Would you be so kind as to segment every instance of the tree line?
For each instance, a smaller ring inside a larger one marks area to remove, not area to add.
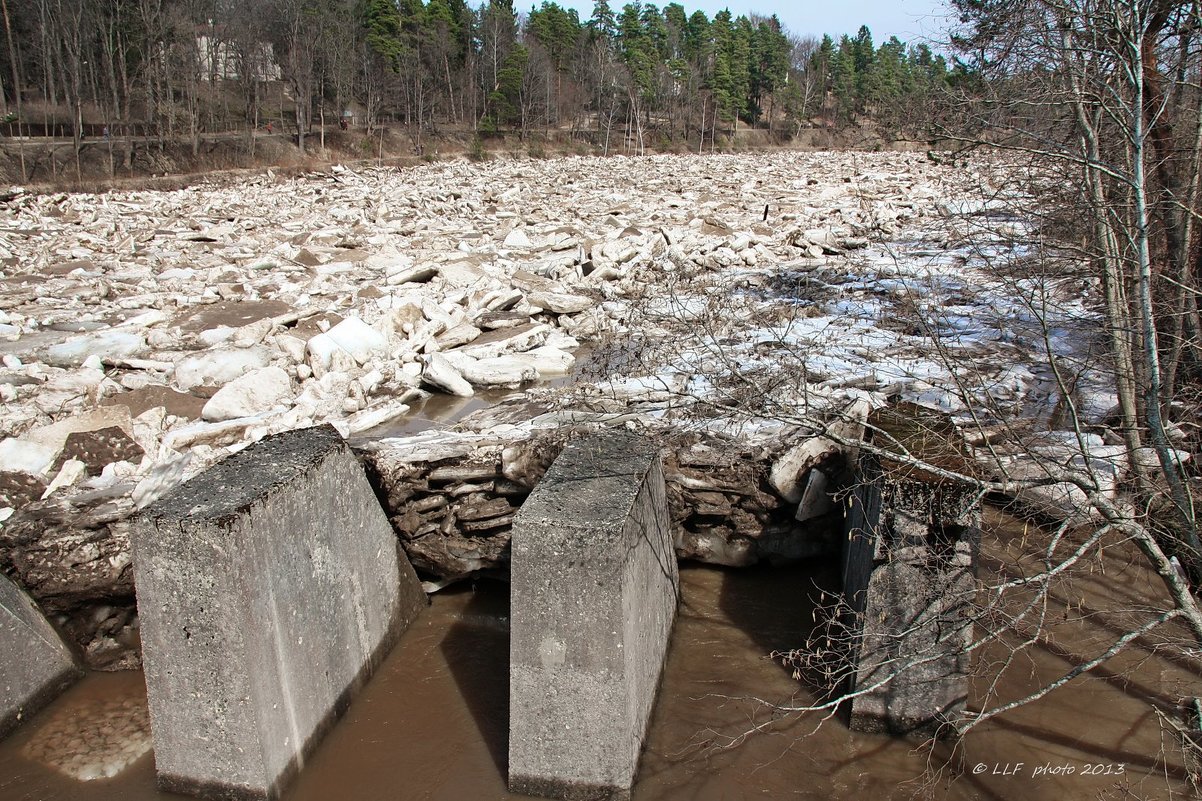
[[[0,116],[17,125],[59,122],[80,141],[87,122],[122,132],[136,130],[167,138],[190,138],[195,149],[203,133],[254,129],[269,120],[287,123],[301,147],[315,126],[340,120],[348,109],[369,132],[382,122],[402,122],[421,134],[446,126],[469,127],[482,133],[567,131],[606,144],[620,136],[640,148],[682,142],[712,147],[742,124],[764,129],[783,140],[810,126],[882,125],[888,135],[920,135],[937,95],[954,76],[944,59],[922,44],[913,48],[894,38],[876,47],[866,26],[853,36],[810,38],[790,34],[775,16],[690,13],[682,4],[629,3],[618,9],[598,0],[589,19],[550,1],[519,14],[512,0],[489,0],[473,8],[464,0],[261,0],[245,3],[222,0],[0,0],[6,45],[0,58]]]

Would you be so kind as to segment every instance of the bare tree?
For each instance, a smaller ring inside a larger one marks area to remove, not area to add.
[[[326,4],[307,0],[288,0],[279,4],[277,13],[283,27],[282,47],[286,78],[292,88],[295,111],[298,150],[305,153],[305,136],[309,132],[312,121],[313,100],[316,93],[318,44],[323,26],[329,21],[325,18]]]
[[[981,54],[981,69],[1008,73],[996,86],[1006,93],[990,99],[999,112],[986,122],[989,138],[998,144],[1059,162],[1087,200],[1080,219],[1088,225],[1087,249],[1104,289],[1114,375],[1130,469],[1135,472],[1143,496],[1153,495],[1153,484],[1163,486],[1173,524],[1160,532],[1168,550],[1182,561],[1195,584],[1202,578],[1202,546],[1189,481],[1172,451],[1170,418],[1198,358],[1196,323],[1198,232],[1192,221],[1198,214],[1199,128],[1182,132],[1174,125],[1178,109],[1168,103],[1173,95],[1196,108],[1197,89],[1187,76],[1199,73],[1199,53],[1193,32],[1198,10],[1192,3],[1090,2],[1045,2],[1041,0],[992,9],[989,17],[977,16],[961,41]],[[1158,467],[1153,481],[1136,457],[1146,442],[1153,450]]]
[[[790,83],[786,90],[786,98],[790,106],[789,111],[795,127],[792,135],[796,136],[809,117],[814,103],[820,101],[825,91],[826,77],[829,65],[814,57],[819,53],[819,41],[813,37],[803,37],[794,35],[790,37]]]

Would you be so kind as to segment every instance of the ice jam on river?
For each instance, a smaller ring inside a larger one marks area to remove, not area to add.
[[[778,153],[446,162],[402,170],[334,168],[288,178],[217,179],[177,191],[123,191],[98,195],[13,193],[0,226],[0,566],[58,619],[95,669],[136,668],[139,659],[126,519],[174,486],[267,435],[328,421],[382,472],[399,463],[425,466],[390,480],[402,489],[389,512],[429,590],[494,570],[503,562],[506,527],[538,456],[521,448],[538,433],[588,421],[692,435],[665,464],[670,492],[687,493],[692,516],[677,521],[679,555],[728,566],[809,554],[786,540],[806,504],[804,477],[839,445],[821,436],[825,426],[898,402],[940,411],[961,424],[983,472],[1027,476],[1049,461],[1099,478],[1101,492],[1113,492],[1122,480],[1121,444],[1101,431],[1067,431],[1067,416],[1088,426],[1106,423],[1116,402],[1105,367],[1098,285],[1070,254],[1046,249],[1040,178],[988,158],[953,160],[914,153]],[[1030,490],[1021,501],[1055,521],[1086,516],[1076,483],[1062,481]],[[491,447],[497,470],[452,463]],[[763,465],[761,480],[745,481],[735,457]],[[653,727],[652,744],[669,736]]]

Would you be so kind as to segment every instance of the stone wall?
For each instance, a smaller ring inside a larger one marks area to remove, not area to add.
[[[506,435],[441,432],[359,444],[358,454],[412,564],[430,581],[429,590],[479,572],[507,576],[511,518],[566,443],[597,426],[564,425]],[[57,496],[29,503],[0,526],[0,570],[26,589],[76,645],[90,669],[110,670],[136,668],[141,665],[128,520],[137,510],[135,500],[117,490]],[[782,442],[773,448],[715,434],[653,434],[661,445],[673,539],[678,558],[731,566],[788,561],[837,551],[842,509],[798,523],[798,503],[779,487]],[[802,473],[818,465],[834,477],[844,472],[842,454],[826,446],[800,467]]]
[[[588,427],[563,427],[510,440],[468,436],[441,438],[422,448],[407,440],[384,441],[361,453],[409,558],[420,571],[446,581],[482,571],[507,570],[510,531],[514,514],[568,441],[588,434]],[[690,435],[657,438],[664,451],[663,465],[674,546],[678,558],[731,566],[746,566],[763,561],[790,561],[836,550],[838,512],[802,523],[795,521],[796,505],[782,498],[769,479],[773,455],[761,446],[746,446],[734,441]]]

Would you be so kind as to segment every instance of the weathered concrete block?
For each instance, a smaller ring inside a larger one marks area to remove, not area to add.
[[[859,660],[852,690],[862,692],[851,700],[850,725],[853,730],[924,736],[938,735],[943,724],[954,721],[963,710],[967,698],[970,661],[967,651],[972,637],[971,609],[976,589],[968,543],[961,543],[950,559],[935,556],[924,546],[896,554],[895,559],[874,570],[869,581],[859,649]]]
[[[874,555],[881,549],[879,545],[884,539],[882,512],[882,476],[878,460],[866,455],[861,457],[855,468],[855,482],[845,520],[846,535],[843,542],[841,583],[844,599],[854,614],[863,614],[868,584],[875,565]]]
[[[974,487],[956,482],[917,478],[910,474],[896,475],[883,471],[877,457],[866,454],[860,458],[854,473],[855,484],[845,524],[846,534],[843,548],[842,575],[845,598],[856,612],[864,612],[864,596],[872,571],[878,566],[892,560],[895,553],[904,548],[928,547],[937,552],[949,552],[958,543],[967,543],[974,560],[979,545],[980,525],[980,492]]]
[[[0,573],[0,737],[5,736],[23,721],[50,701],[82,674],[71,652],[29,596],[4,575]]]
[[[509,777],[510,791],[564,799],[627,798],[634,779],[676,611],[679,576],[671,539],[662,468],[657,451],[648,441],[622,433],[609,433],[570,443],[516,515],[512,536]]]
[[[218,798],[274,798],[397,637],[426,604],[426,598],[357,460],[332,426],[323,426],[271,436],[222,462],[161,498],[135,521],[132,534],[147,686],[159,783],[162,788]]]
[[[926,735],[951,733],[940,724],[955,717],[966,701],[970,663],[964,651],[973,636],[970,614],[975,588],[975,564],[979,541],[981,492],[976,485],[864,451],[854,466],[855,489],[847,518],[842,570],[844,600],[848,607],[847,623],[860,637],[852,655],[855,669],[850,710],[850,727],[857,730]],[[900,408],[878,411],[869,419],[878,445],[910,454],[936,467],[971,477],[959,432],[947,417],[924,409]]]

